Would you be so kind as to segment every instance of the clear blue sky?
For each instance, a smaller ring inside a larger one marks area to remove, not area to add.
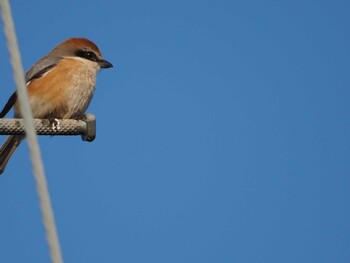
[[[97,115],[97,139],[92,143],[82,142],[79,137],[41,137],[40,142],[65,262],[179,263],[284,262],[350,262],[350,121],[349,117],[350,1],[151,1],[11,1],[24,66],[26,70],[58,43],[70,37],[86,37],[98,43],[105,58],[116,66],[99,74],[94,99],[88,111]],[[23,144],[10,162],[5,173],[0,178],[0,262],[48,263],[49,258],[26,144]],[[15,87],[2,32],[0,38],[0,104],[4,105]]]

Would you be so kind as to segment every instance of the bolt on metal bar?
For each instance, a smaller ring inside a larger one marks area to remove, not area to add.
[[[96,120],[95,116],[91,114],[87,114],[83,120],[67,119],[34,119],[34,125],[38,135],[46,135],[55,136],[59,135],[67,136],[82,135],[82,140],[90,142],[94,140],[96,135]],[[13,119],[5,118],[0,120],[0,135],[25,135],[24,125],[22,119]]]

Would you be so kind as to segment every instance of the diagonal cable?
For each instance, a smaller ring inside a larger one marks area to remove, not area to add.
[[[11,10],[8,0],[0,0],[0,9],[4,27],[5,34],[14,76],[14,80],[17,88],[17,93],[27,138],[32,162],[33,170],[41,211],[46,233],[52,263],[63,263],[55,222],[46,180],[36,133],[34,128],[32,112],[29,103],[28,97],[20,55],[12,17]]]

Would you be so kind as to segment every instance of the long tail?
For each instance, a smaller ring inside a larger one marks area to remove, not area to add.
[[[4,171],[8,162],[12,155],[20,144],[24,138],[23,136],[18,136],[10,135],[0,149],[0,173],[1,175]]]

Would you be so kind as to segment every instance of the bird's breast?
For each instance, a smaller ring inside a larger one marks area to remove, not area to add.
[[[55,67],[46,74],[40,78],[32,80],[28,85],[28,91],[30,103],[32,108],[34,117],[39,118],[71,118],[80,117],[88,107],[94,92],[96,80],[96,76],[98,69],[90,65],[74,59],[61,59]]]

